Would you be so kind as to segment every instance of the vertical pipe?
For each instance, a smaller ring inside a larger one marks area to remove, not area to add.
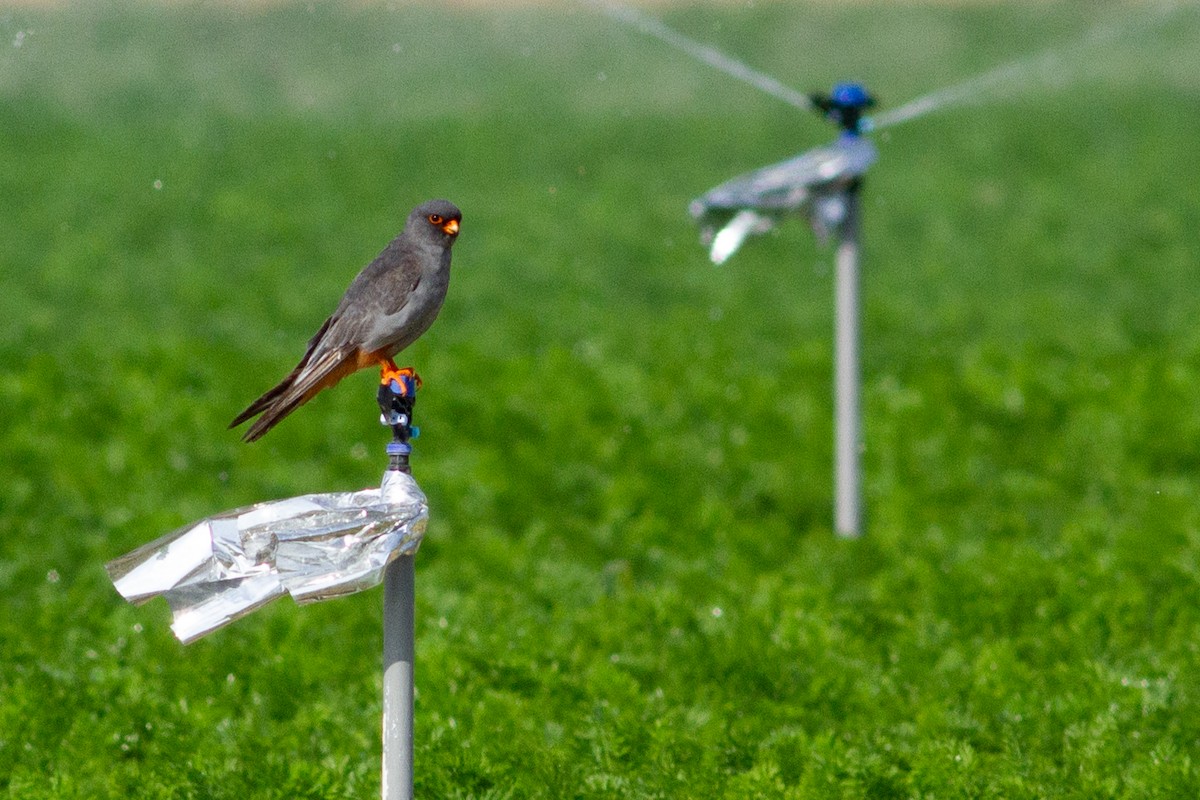
[[[401,555],[386,568],[384,575],[384,635],[382,800],[410,800],[413,796],[413,726],[415,559],[414,555]]]
[[[834,507],[835,531],[839,537],[858,538],[862,531],[861,475],[860,469],[861,437],[859,343],[859,188],[855,186],[846,191],[846,215],[840,227],[840,239],[836,253],[835,322],[835,499]]]
[[[415,554],[398,556],[384,571],[383,645],[382,782],[382,800],[413,800],[414,708],[415,570]],[[399,416],[393,428],[395,438],[388,444],[389,470],[410,474],[412,403],[414,396],[410,392],[407,412]],[[384,410],[395,399],[380,388],[380,405]]]

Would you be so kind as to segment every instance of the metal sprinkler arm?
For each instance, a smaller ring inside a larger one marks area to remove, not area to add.
[[[842,128],[843,133],[835,142],[811,149],[794,157],[733,178],[710,190],[690,204],[689,210],[700,226],[702,243],[710,247],[710,257],[715,264],[723,263],[738,250],[748,237],[768,232],[789,215],[797,214],[807,218],[820,239],[824,240],[839,227],[844,216],[847,194],[856,190],[859,179],[877,158],[873,142],[862,134],[870,125],[863,112],[874,105],[875,99],[861,86],[847,83],[835,85],[829,94],[815,93],[811,96],[813,107]]]

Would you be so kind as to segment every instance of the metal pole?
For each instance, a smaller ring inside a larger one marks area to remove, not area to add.
[[[384,575],[384,636],[382,800],[410,800],[413,796],[413,741],[415,578],[415,556],[405,555],[395,559],[387,568]]]
[[[846,214],[840,228],[840,240],[836,253],[835,330],[835,532],[839,537],[858,538],[862,532],[861,475],[860,469],[861,437],[859,343],[859,193],[856,185],[845,192]]]
[[[400,555],[384,571],[383,648],[382,770],[381,792],[383,800],[413,800],[414,725],[415,559],[415,555]],[[379,387],[377,396],[382,422],[391,428],[394,438],[386,447],[389,459],[388,470],[411,474],[410,462],[413,412],[419,380],[413,372],[408,375],[398,375]]]

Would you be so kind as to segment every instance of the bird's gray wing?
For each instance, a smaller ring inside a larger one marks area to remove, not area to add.
[[[418,256],[405,247],[400,236],[355,277],[333,314],[327,331],[318,335],[322,342],[309,342],[314,349],[314,358],[323,351],[348,347],[361,347],[368,350],[378,349],[386,343],[386,332],[395,330],[397,325],[403,324],[403,315],[421,282],[422,272]]]

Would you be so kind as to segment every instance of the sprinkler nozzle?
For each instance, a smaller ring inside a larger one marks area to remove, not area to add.
[[[835,85],[828,95],[817,91],[810,95],[811,102],[824,116],[837,124],[848,134],[857,135],[863,133],[864,111],[874,106],[876,101],[862,85],[854,83],[840,83]]]

